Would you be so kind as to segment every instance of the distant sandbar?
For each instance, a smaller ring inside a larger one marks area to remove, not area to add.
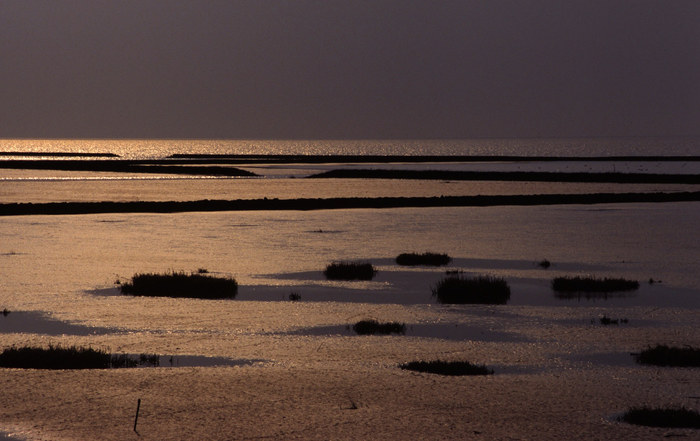
[[[700,201],[700,192],[672,192],[670,193],[612,193],[578,194],[510,195],[480,196],[403,197],[354,198],[294,199],[209,200],[185,201],[81,202],[27,203],[16,203],[0,204],[0,216],[23,215],[51,215],[113,213],[158,213],[230,211],[295,210],[313,210],[377,208],[427,207],[494,206],[581,204],[626,203]]]
[[[647,183],[700,184],[700,174],[662,174],[640,173],[625,173],[607,172],[603,173],[581,172],[533,172],[469,171],[421,170],[354,169],[353,169],[337,169],[312,175],[307,178],[378,179],[439,180],[472,181],[502,181],[555,182],[604,183]]]

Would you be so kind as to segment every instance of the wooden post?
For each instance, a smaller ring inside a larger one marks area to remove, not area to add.
[[[137,402],[137,407],[135,419],[134,423],[134,427],[133,429],[135,433],[136,431],[137,425],[139,413],[141,401],[140,397]]]

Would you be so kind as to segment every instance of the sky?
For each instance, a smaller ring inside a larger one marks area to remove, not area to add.
[[[0,138],[234,138],[287,139],[648,136],[700,136],[700,0],[345,0],[0,0]]]

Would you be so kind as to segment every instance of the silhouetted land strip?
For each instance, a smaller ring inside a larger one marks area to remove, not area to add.
[[[17,215],[52,215],[108,213],[167,213],[200,211],[205,212],[218,211],[299,210],[303,211],[312,210],[370,208],[489,206],[525,206],[542,205],[665,202],[700,201],[700,192],[674,192],[670,193],[612,193],[578,194],[514,195],[478,196],[404,197],[357,198],[295,199],[209,200],[187,201],[81,202],[26,203],[12,203],[0,204],[0,216]]]
[[[580,157],[551,156],[481,155],[329,155],[263,155],[243,154],[239,155],[193,154],[173,154],[168,159],[242,163],[341,163],[380,163],[401,162],[405,163],[440,162],[527,162],[531,161],[546,162],[597,162],[604,161],[647,162],[655,162],[700,161],[700,156],[602,156]]]
[[[627,156],[605,157],[558,157],[536,156],[411,156],[389,155],[176,155],[162,159],[124,159],[110,153],[79,154],[75,153],[0,152],[0,156],[55,156],[67,159],[0,159],[0,169],[30,169],[148,173],[202,174],[224,176],[254,176],[253,173],[236,169],[229,165],[258,164],[283,164],[304,163],[308,164],[387,163],[442,163],[497,162],[607,162],[613,161],[636,162],[693,162],[700,161],[700,156]],[[357,178],[365,177],[403,179],[476,179],[476,177],[468,177],[468,173],[496,174],[511,175],[510,178],[490,178],[494,180],[523,180],[522,176],[515,179],[516,173],[532,173],[524,180],[531,180],[538,172],[473,172],[390,170],[334,170],[312,177],[334,177]],[[613,176],[622,175],[648,177],[666,175],[607,173],[549,173],[560,178],[544,179],[556,181],[567,175],[584,175],[583,182],[590,182],[584,177],[598,175]],[[669,175],[673,176],[685,176],[698,179],[696,175]],[[432,178],[431,173],[443,174]],[[478,179],[487,179],[485,174]],[[82,156],[89,159],[75,159]],[[677,182],[662,180],[658,182]],[[447,177],[451,172],[454,177]]]
[[[120,156],[113,153],[92,153],[82,152],[84,153],[76,152],[47,152],[25,151],[9,151],[7,152],[0,152],[0,156],[16,156],[39,157],[88,157],[92,158],[97,157],[105,157],[116,158]]]
[[[636,173],[614,173],[562,172],[509,172],[487,171],[451,171],[429,170],[383,170],[357,169],[353,170],[337,169],[309,176],[308,178],[379,179],[432,180],[475,181],[517,181],[603,183],[666,183],[689,184],[700,184],[700,175],[694,174],[658,174]]]
[[[254,173],[229,166],[186,166],[174,164],[169,165],[164,161],[142,161],[120,160],[76,160],[68,159],[66,160],[0,160],[0,169],[22,169],[106,172],[139,173],[150,173],[188,175],[223,176],[228,177],[237,177],[242,176],[247,177],[258,176]]]

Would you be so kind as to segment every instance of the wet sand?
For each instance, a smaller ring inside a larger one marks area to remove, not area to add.
[[[232,367],[171,367],[76,371],[51,371],[4,369],[0,382],[0,427],[20,439],[84,440],[167,439],[177,440],[270,439],[518,439],[658,439],[664,436],[696,437],[697,431],[686,429],[654,429],[615,422],[615,416],[634,405],[681,405],[697,409],[700,384],[696,369],[647,367],[635,364],[630,354],[656,343],[700,345],[698,307],[607,306],[604,302],[574,306],[493,306],[380,303],[350,303],[339,301],[303,301],[298,302],[253,300],[191,301],[176,299],[148,299],[104,294],[86,326],[114,326],[117,319],[122,328],[110,334],[53,336],[19,333],[4,335],[5,345],[42,344],[66,342],[132,353],[147,351],[180,355],[195,354],[260,362]],[[465,360],[488,365],[496,374],[484,377],[447,377],[403,371],[397,366],[409,360]],[[347,332],[314,332],[325,327],[343,328],[363,318],[404,322],[410,327],[425,326],[443,330],[432,335],[357,336]],[[625,325],[603,326],[597,321],[602,316],[628,318]],[[470,329],[462,337],[444,338],[452,327]],[[142,399],[137,432],[132,431],[137,400]],[[390,284],[400,284],[401,272],[387,276]],[[338,300],[350,293],[326,288]],[[659,295],[674,295],[671,288],[659,287]],[[71,321],[70,311],[54,317]]]
[[[282,272],[260,248],[289,246],[290,261],[313,252],[338,252],[332,237],[346,237],[355,253],[369,254],[377,239],[361,241],[362,230],[341,233],[356,224],[328,223],[326,216],[285,230],[288,219],[264,228],[264,240],[253,235],[255,225],[268,221],[249,214],[226,215],[207,227],[198,213],[149,217],[53,217],[1,218],[8,241],[2,255],[12,272],[2,298],[29,314],[46,314],[54,329],[16,329],[3,334],[3,347],[54,344],[91,346],[115,352],[227,358],[235,365],[72,371],[1,369],[0,429],[18,440],[135,440],[360,439],[587,440],[594,439],[655,440],[664,437],[697,438],[698,430],[645,428],[617,422],[614,418],[629,407],[643,405],[700,407],[700,380],[694,368],[662,368],[636,365],[631,354],[655,344],[700,346],[700,298],[696,284],[645,284],[632,297],[558,300],[548,285],[549,274],[621,271],[631,243],[612,240],[633,228],[620,223],[600,245],[598,234],[576,236],[575,226],[597,219],[570,205],[571,232],[549,236],[524,226],[529,214],[489,208],[496,213],[452,213],[459,221],[444,234],[452,238],[469,226],[456,268],[505,275],[514,288],[510,304],[501,306],[438,305],[431,296],[430,287],[445,269],[399,269],[385,256],[376,280],[349,286],[320,280],[320,272]],[[272,274],[249,270],[236,300],[215,301],[121,296],[107,280],[117,273],[154,264],[215,261],[208,246],[223,260],[216,265],[226,271],[258,258]],[[489,366],[496,374],[484,377],[446,377],[399,370],[399,363],[433,359],[464,360]],[[572,250],[572,263],[558,262],[546,272],[527,259],[549,250],[568,250],[567,240],[585,242],[596,244],[598,252],[612,243],[615,248],[588,261]],[[347,328],[363,318],[407,323],[407,335],[356,336]],[[520,233],[538,246],[524,246],[514,258],[470,259],[479,243],[509,255],[520,241],[505,236],[498,228]],[[684,236],[697,217],[695,205],[675,205],[674,231]],[[24,204],[42,211],[50,207],[119,207],[127,212],[150,202],[122,205],[96,204]],[[693,237],[659,237],[660,245],[637,260],[692,242]],[[516,195],[509,201],[495,194],[479,203],[545,203],[542,195]],[[442,212],[429,211],[403,220],[410,225],[420,221],[433,233]],[[287,203],[298,211],[300,200],[252,200],[269,210]],[[583,205],[601,195],[547,195]],[[637,197],[698,199],[698,193],[648,194]],[[129,233],[115,243],[94,244],[123,227]],[[436,239],[427,234],[413,238],[421,249]],[[183,245],[181,234],[197,224],[191,244]],[[628,320],[625,324],[602,326],[602,316]],[[393,198],[443,204],[448,198]],[[646,218],[660,210],[653,204],[641,207]],[[136,403],[141,399],[137,432],[133,430]],[[609,215],[625,209],[620,205],[601,207]],[[386,256],[391,253],[384,245],[370,254]],[[397,238],[388,248],[407,246],[406,240]],[[538,227],[550,233],[554,226],[536,220]],[[300,292],[301,301],[287,301],[291,291]],[[631,216],[620,218],[634,226],[641,222]],[[386,224],[395,228],[401,209]],[[377,204],[376,198],[354,198],[363,203]],[[198,210],[214,201],[203,201],[191,207]],[[346,221],[358,210],[338,214]],[[685,269],[686,260],[667,263]],[[612,195],[619,202],[630,195]],[[6,233],[15,229],[27,237]],[[247,231],[236,237],[233,228]]]

